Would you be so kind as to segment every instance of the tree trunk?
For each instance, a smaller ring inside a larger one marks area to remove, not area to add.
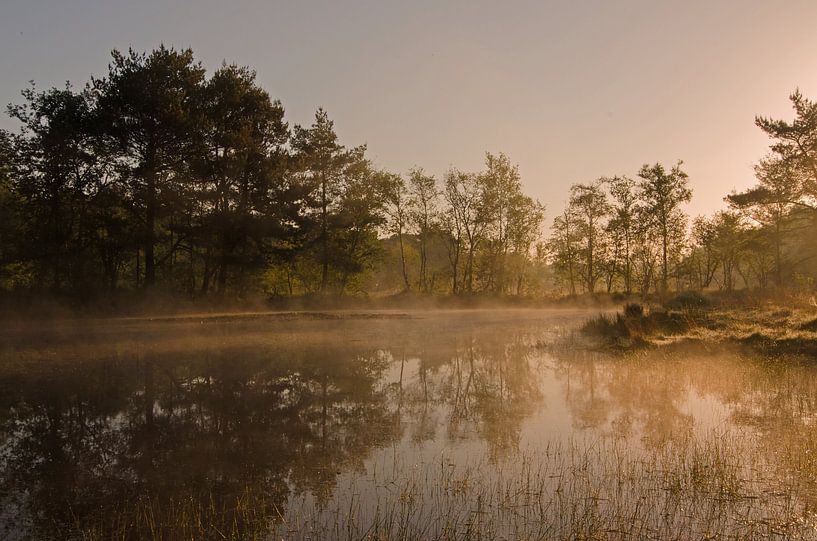
[[[420,287],[421,291],[426,292],[428,291],[427,271],[427,261],[426,242],[425,233],[422,232],[420,242]]]
[[[587,285],[587,289],[590,294],[594,293],[595,286],[594,271],[594,241],[592,233],[588,237],[588,264]],[[591,220],[590,225],[591,232],[593,227],[593,223]]]
[[[625,291],[628,296],[632,293],[631,272],[631,254],[629,234],[625,235],[625,277],[624,275],[625,283]]]
[[[328,289],[328,271],[329,267],[328,254],[328,211],[326,176],[323,173],[321,185],[321,236],[322,258],[322,271],[320,293],[325,294]]]
[[[229,251],[229,242],[226,234],[222,233],[217,283],[217,290],[219,295],[223,296],[226,292],[227,273],[228,269]]]
[[[568,268],[570,287],[570,291],[571,295],[575,296],[576,294],[575,276],[574,267],[572,260],[573,256],[570,254],[570,261],[568,264]]]
[[[203,282],[202,280],[201,293],[202,295],[206,295],[209,290],[209,285],[212,272],[210,266],[210,252],[209,248],[206,254],[205,253],[204,261]]]
[[[404,281],[404,290],[409,292],[410,285],[407,272],[406,261],[405,257],[403,236],[402,229],[401,225],[398,230],[398,237],[400,252],[401,259],[402,273]]]
[[[157,211],[157,191],[156,180],[157,174],[154,168],[153,161],[151,158],[148,163],[148,171],[146,175],[147,190],[146,199],[146,212],[144,244],[145,266],[145,276],[144,285],[148,288],[152,287],[155,283],[155,257],[154,252],[156,239],[155,226]]]
[[[474,252],[474,248],[470,246],[468,255],[466,271],[467,281],[467,292],[469,293],[473,292],[473,270]]]
[[[141,276],[141,249],[137,246],[135,255],[136,259],[135,272],[135,284],[136,288],[140,288]]]
[[[662,231],[662,285],[661,283],[662,291],[662,295],[667,293],[668,285],[668,233],[665,226]]]
[[[781,235],[780,218],[778,217],[775,226],[775,275],[776,285],[779,289],[782,287],[781,250]]]

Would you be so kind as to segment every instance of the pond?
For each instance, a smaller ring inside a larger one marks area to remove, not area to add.
[[[467,311],[286,313],[238,316],[62,322],[6,329],[0,336],[0,529],[8,539],[257,538],[263,539],[458,538],[598,539],[817,538],[813,511],[817,503],[817,372],[809,363],[772,359],[712,345],[649,351],[616,357],[576,347],[553,347],[593,313],[577,310],[473,310]]]

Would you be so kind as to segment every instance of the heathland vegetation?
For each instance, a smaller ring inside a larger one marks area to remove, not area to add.
[[[486,153],[484,169],[473,173],[452,168],[439,179],[419,168],[400,174],[383,170],[369,160],[365,146],[342,145],[327,112],[318,108],[311,126],[288,125],[283,105],[257,84],[253,69],[225,64],[209,75],[190,51],[161,47],[148,53],[114,51],[106,74],[77,88],[25,89],[22,102],[8,107],[8,114],[20,124],[18,132],[0,131],[0,298],[17,301],[48,297],[75,304],[115,298],[232,299],[412,294],[539,298],[602,292],[647,296],[685,290],[788,289],[813,292],[817,258],[817,105],[796,91],[791,97],[795,118],[789,121],[758,117],[755,122],[771,139],[770,151],[756,166],[757,186],[726,195],[726,208],[709,217],[690,218],[683,208],[693,195],[682,163],[643,165],[633,178],[619,174],[571,186],[567,206],[554,214],[550,236],[543,235],[545,206],[523,193],[519,168],[503,153]]]

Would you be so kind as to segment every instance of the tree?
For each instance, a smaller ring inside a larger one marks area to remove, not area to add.
[[[781,160],[789,163],[785,166],[791,171],[797,171],[797,175],[790,178],[794,183],[795,192],[800,194],[799,203],[816,210],[815,199],[817,195],[817,103],[804,97],[798,89],[789,96],[796,118],[791,122],[760,116],[755,117],[755,124],[774,140],[770,150]]]
[[[511,216],[515,212],[514,205],[520,201],[521,189],[521,181],[517,165],[512,164],[505,154],[494,155],[486,152],[485,164],[486,168],[481,180],[484,186],[485,211],[491,223],[489,229],[491,249],[491,265],[489,277],[489,284],[496,291],[501,292],[505,289],[507,259],[510,246],[509,232]]]
[[[639,204],[636,211],[636,221],[637,225],[635,229],[633,256],[633,280],[639,287],[639,291],[642,296],[646,296],[655,286],[656,278],[656,270],[659,266],[661,244],[658,233],[652,225],[646,207]]]
[[[14,173],[15,191],[22,200],[25,210],[24,232],[28,240],[26,253],[21,256],[36,264],[40,281],[49,275],[52,292],[59,292],[68,281],[76,290],[91,277],[82,272],[93,238],[93,206],[90,199],[102,188],[105,181],[106,165],[95,147],[95,115],[93,97],[89,91],[75,92],[68,86],[62,89],[52,89],[40,92],[32,87],[23,92],[25,104],[9,107],[10,115],[22,123],[22,131],[13,140],[16,165]]]
[[[555,218],[551,228],[552,232],[547,247],[552,259],[554,266],[561,276],[566,279],[571,295],[576,295],[577,291],[576,283],[578,280],[577,271],[580,248],[579,225],[574,208],[568,205],[559,216]]]
[[[265,239],[285,237],[282,223],[291,212],[286,210],[294,203],[280,192],[285,166],[280,159],[290,136],[281,104],[271,100],[267,92],[257,86],[254,72],[248,68],[224,64],[207,82],[202,92],[203,146],[197,169],[201,179],[198,184],[199,193],[191,196],[205,201],[202,227],[210,238],[204,239],[208,249],[201,291],[207,292],[212,272],[216,274],[219,293],[224,294],[231,265],[243,270],[263,264],[263,248]],[[212,263],[208,253],[216,255]]]
[[[378,242],[377,232],[386,222],[385,211],[388,176],[376,172],[368,161],[361,159],[353,162],[346,170],[345,188],[339,200],[338,211],[330,217],[330,231],[334,232],[331,238],[330,253],[337,275],[337,292],[342,295],[354,279],[370,268],[374,260],[379,256],[381,248]]]
[[[720,283],[721,289],[732,291],[734,287],[735,272],[743,274],[740,268],[741,258],[743,250],[744,230],[741,218],[736,212],[720,211],[713,218],[711,223],[714,235],[712,243],[720,264],[722,278]]]
[[[70,88],[25,91],[23,103],[9,107],[10,116],[21,125],[19,133],[0,132],[0,289],[27,287],[41,294],[47,290],[85,300],[104,291],[161,287],[163,293],[189,296],[214,294],[244,296],[252,288],[277,295],[361,291],[370,278],[375,286],[393,288],[399,271],[402,288],[434,291],[439,270],[444,268],[447,248],[454,293],[484,291],[521,294],[536,288],[533,267],[544,269],[544,251],[538,241],[545,207],[522,192],[519,170],[504,154],[486,153],[484,170],[472,174],[452,169],[441,186],[421,169],[413,169],[406,179],[375,168],[366,157],[366,146],[348,148],[341,144],[325,110],[319,109],[311,126],[288,128],[282,105],[259,86],[251,68],[225,63],[208,75],[190,50],[163,47],[147,52],[115,51],[103,77],[91,79],[80,92]],[[388,244],[399,245],[400,261],[390,273],[375,267]],[[415,280],[411,247],[419,246],[419,271]]]
[[[607,226],[607,232],[614,244],[614,256],[615,260],[613,267],[617,269],[621,276],[626,294],[632,293],[632,260],[633,244],[635,235],[638,200],[635,181],[627,176],[613,176],[615,177],[601,179],[608,187],[612,199],[611,216]]]
[[[804,97],[798,89],[789,96],[795,115],[792,121],[778,120],[757,115],[755,122],[772,140],[771,149],[773,155],[762,161],[759,167],[764,170],[771,164],[779,171],[771,175],[776,178],[770,194],[761,192],[747,193],[744,201],[734,201],[743,206],[750,204],[752,199],[764,199],[773,204],[769,199],[778,199],[783,188],[791,205],[787,218],[790,228],[796,224],[802,231],[793,244],[798,255],[789,264],[791,274],[802,272],[813,272],[813,268],[802,269],[801,264],[817,257],[817,244],[813,233],[817,228],[817,103]],[[775,250],[780,249],[781,259],[775,270],[775,279],[778,284],[783,283],[782,243],[774,243]],[[761,175],[767,175],[770,171],[761,171]]]
[[[541,227],[545,214],[545,208],[541,203],[520,193],[511,200],[508,212],[507,229],[507,241],[511,251],[511,265],[516,269],[516,280],[515,291],[516,295],[521,295],[526,269],[531,258],[531,249],[540,238],[541,232]]]
[[[797,171],[793,169],[791,162],[773,157],[768,157],[756,164],[755,171],[759,184],[743,192],[729,194],[726,199],[732,208],[741,211],[768,231],[768,237],[774,253],[774,270],[775,282],[778,287],[783,286],[783,242],[790,213],[801,197]]]
[[[422,291],[428,292],[429,286],[428,268],[429,264],[429,246],[434,230],[434,224],[437,220],[437,207],[439,195],[436,180],[433,176],[427,175],[422,169],[416,168],[409,172],[409,192],[412,202],[409,212],[409,217],[417,232],[419,243],[420,260],[419,279],[419,286]]]
[[[385,190],[386,210],[388,217],[388,231],[397,236],[399,247],[402,278],[405,292],[410,289],[410,285],[407,268],[404,241],[404,234],[412,213],[413,202],[410,198],[408,188],[404,179],[399,175],[387,173],[381,173]]]
[[[594,293],[596,283],[601,275],[602,268],[599,263],[599,254],[602,250],[605,220],[610,212],[610,206],[603,190],[601,180],[591,184],[574,184],[571,188],[569,206],[573,209],[572,214],[575,218],[578,237],[584,245],[580,266],[582,277],[586,292]]]
[[[193,52],[189,49],[179,51],[162,46],[148,54],[128,50],[127,55],[114,50],[107,77],[94,81],[94,92],[98,96],[100,113],[111,151],[116,157],[132,208],[141,230],[139,241],[144,253],[144,284],[150,288],[156,281],[156,247],[160,240],[158,228],[162,220],[176,210],[173,206],[189,175],[187,169],[197,147],[195,137],[199,134],[196,104],[201,98],[204,69],[194,61]]]
[[[710,286],[717,270],[719,264],[715,244],[717,235],[716,226],[713,220],[700,216],[693,219],[692,230],[692,252],[690,256],[690,262],[698,290],[702,290]]]
[[[654,229],[661,243],[661,290],[664,294],[668,288],[669,266],[670,251],[675,247],[671,245],[673,238],[682,237],[685,217],[680,207],[684,203],[691,200],[692,193],[688,186],[688,175],[680,168],[683,162],[679,161],[670,171],[666,171],[662,164],[657,163],[652,166],[645,164],[640,170],[638,174],[641,180],[639,186],[645,211],[643,215],[648,221],[649,226]]]
[[[330,268],[333,262],[331,250],[334,244],[335,237],[345,233],[337,227],[342,227],[343,220],[335,219],[341,208],[341,202],[350,180],[352,171],[360,168],[365,161],[365,146],[347,149],[338,142],[333,123],[322,108],[316,112],[314,123],[308,129],[296,125],[291,142],[298,170],[298,181],[305,186],[306,196],[306,203],[304,211],[308,219],[305,223],[307,228],[308,242],[318,247],[317,260],[321,270],[320,292],[324,294],[328,292],[330,279]]]
[[[19,234],[22,229],[22,203],[12,182],[12,170],[14,165],[15,155],[12,134],[0,129],[0,290],[10,286],[15,277],[13,266],[19,259],[20,241]]]
[[[452,256],[453,288],[454,293],[458,292],[457,277],[460,252],[464,241],[466,252],[466,263],[463,276],[464,289],[469,293],[473,291],[475,254],[486,238],[486,232],[490,224],[492,210],[486,196],[486,187],[480,174],[466,173],[452,169],[446,176],[444,196],[449,208],[450,221],[447,225],[453,227],[452,248],[450,252]]]

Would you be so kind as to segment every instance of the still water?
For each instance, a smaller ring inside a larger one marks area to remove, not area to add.
[[[614,538],[771,537],[811,537],[817,493],[817,373],[808,362],[760,359],[744,352],[705,347],[616,358],[574,347],[550,348],[591,314],[573,309],[305,314],[70,323],[5,330],[0,338],[0,537],[17,538],[359,538],[370,537],[409,538]]]

